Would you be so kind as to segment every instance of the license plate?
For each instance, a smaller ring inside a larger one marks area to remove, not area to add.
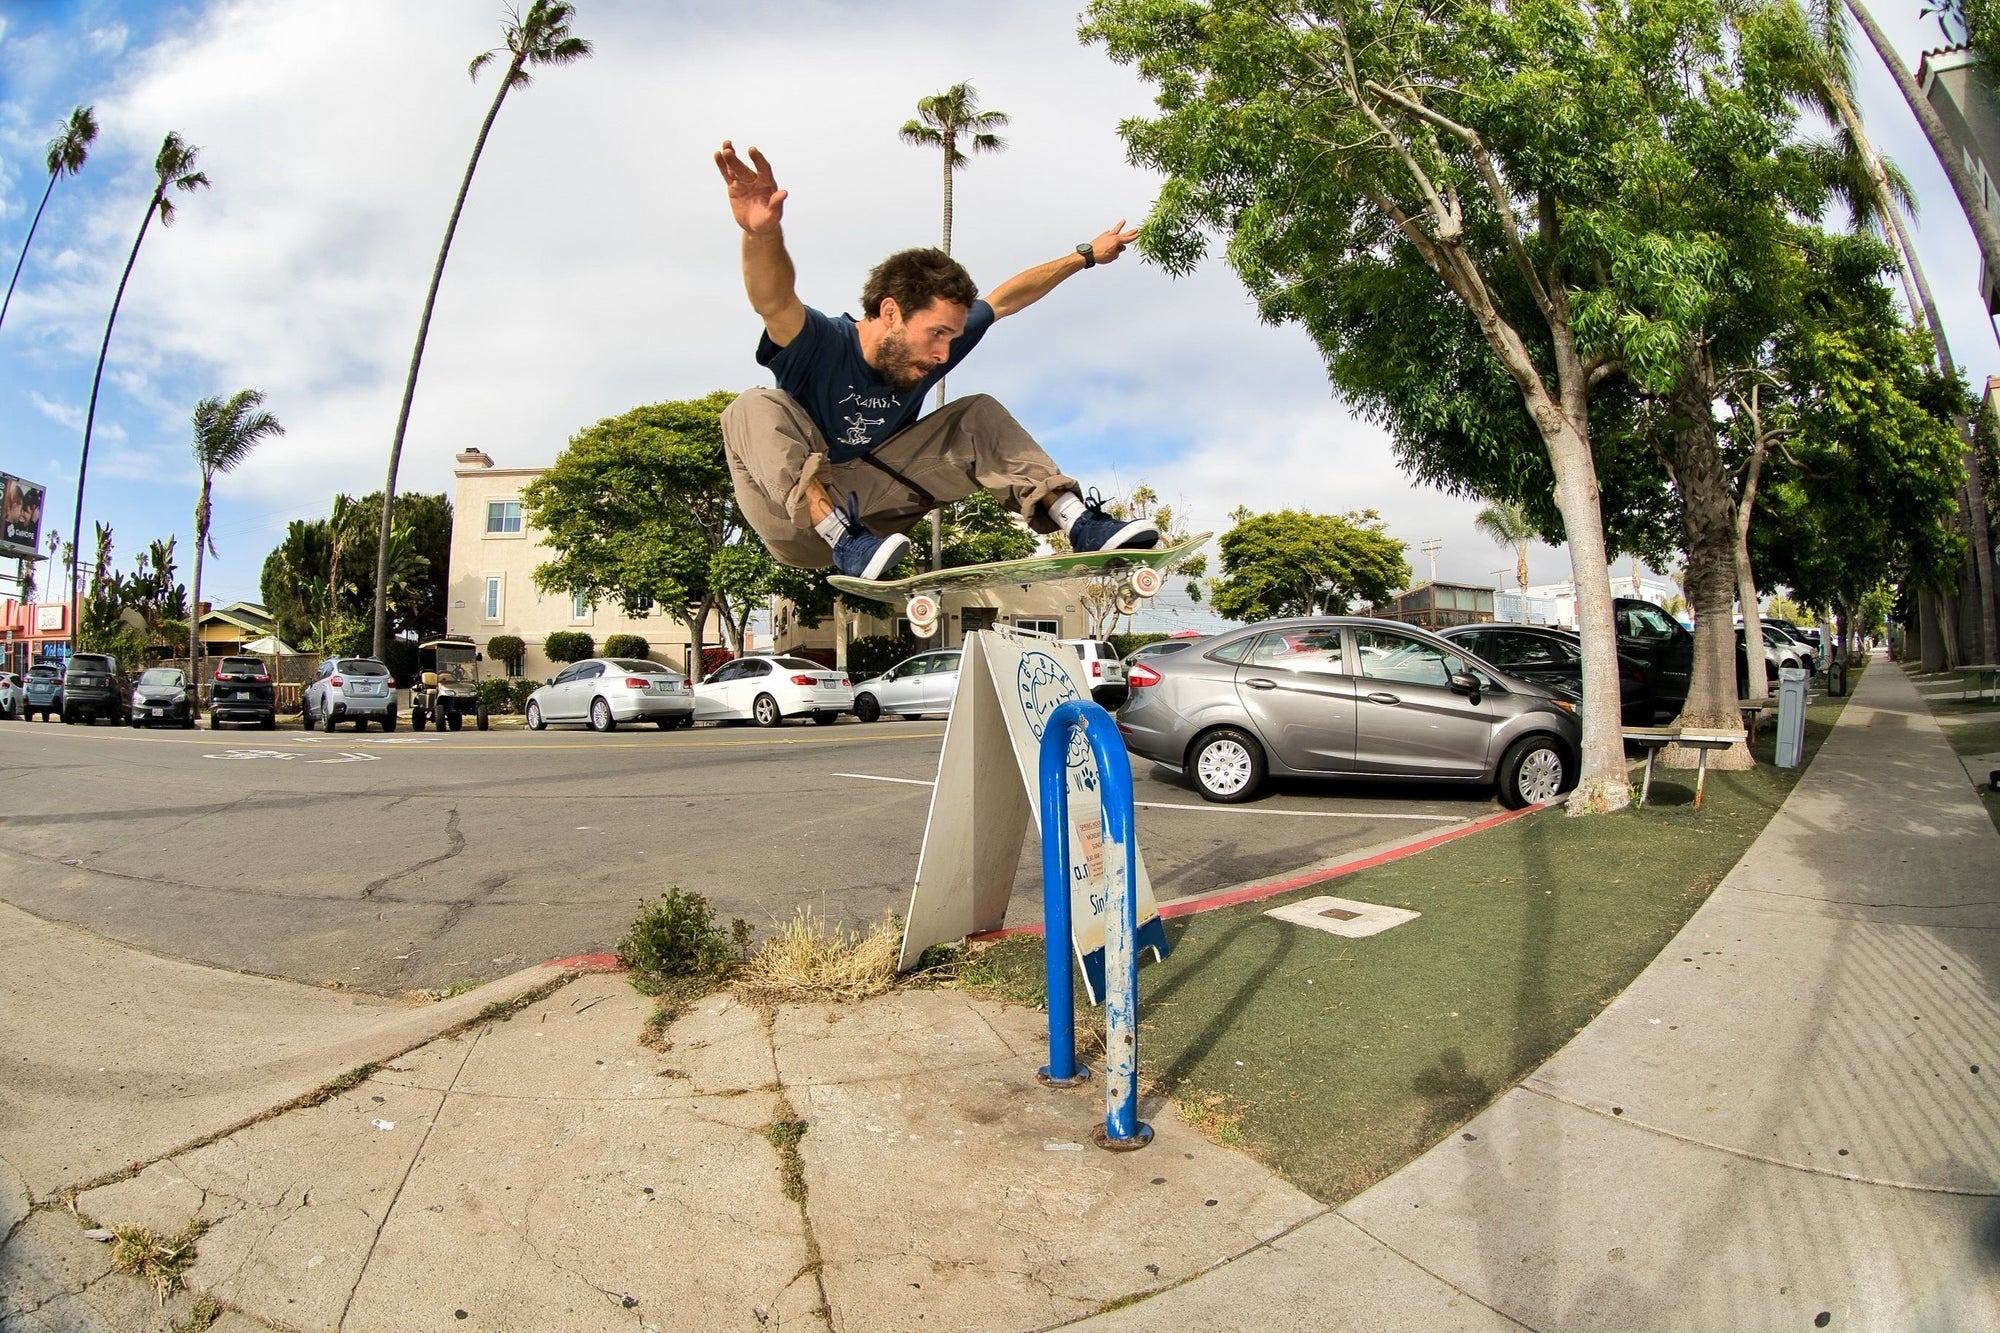
[[[156,707],[146,709],[149,716],[161,716],[166,710]]]

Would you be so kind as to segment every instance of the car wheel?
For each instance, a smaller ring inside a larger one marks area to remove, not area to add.
[[[329,734],[334,732],[336,725],[336,719],[330,711],[321,721],[323,731]]]
[[[614,731],[617,725],[607,701],[600,697],[593,700],[589,714],[590,725],[592,730],[602,733]]]
[[[753,704],[752,712],[754,722],[760,727],[769,728],[779,726],[784,720],[780,707],[774,697],[767,694],[759,694]]]
[[[141,720],[136,713],[129,718],[129,726],[133,729],[139,729],[141,726]]]
[[[478,705],[475,720],[476,729],[480,731],[489,730],[489,710],[483,702]]]
[[[1503,757],[1499,772],[1499,797],[1509,809],[1552,803],[1571,787],[1574,779],[1569,758],[1559,743],[1545,734],[1523,738],[1512,745]]]
[[[526,725],[529,730],[534,731],[542,730],[546,725],[539,704],[530,700],[526,708]]]
[[[463,729],[463,715],[458,713],[450,713],[445,719],[449,730],[455,733]]]
[[[397,717],[393,709],[382,719],[382,727],[385,732],[394,732],[397,727]]]
[[[209,730],[219,730],[222,724],[220,717],[211,711],[209,719]]]
[[[60,716],[64,725],[75,725],[76,721],[74,710],[65,708]]]
[[[853,708],[856,716],[862,723],[874,723],[881,718],[881,706],[873,694],[863,693],[856,697]]]
[[[427,716],[424,710],[420,708],[412,709],[411,718],[411,725],[414,730],[420,732],[425,729]]]
[[[838,712],[822,711],[813,714],[813,724],[822,726],[837,723],[839,716]]]
[[[685,729],[693,729],[695,725],[695,718],[691,712],[679,719],[679,726]]]
[[[197,722],[195,714],[191,711],[184,715],[181,724],[184,730],[196,728]],[[267,725],[267,729],[275,726],[275,716]]]
[[[1261,747],[1249,733],[1236,728],[1224,727],[1206,734],[1198,740],[1189,755],[1187,769],[1203,799],[1220,803],[1235,803],[1249,800],[1261,785],[1266,772],[1266,762]]]

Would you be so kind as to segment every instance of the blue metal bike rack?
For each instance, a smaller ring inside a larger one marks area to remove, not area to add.
[[[1048,1086],[1069,1087],[1089,1079],[1090,1070],[1077,1067],[1075,1049],[1067,758],[1074,734],[1081,727],[1094,757],[1101,785],[1104,841],[1121,849],[1121,860],[1105,867],[1109,898],[1104,957],[1107,1034],[1105,1123],[1093,1136],[1101,1148],[1131,1151],[1150,1143],[1153,1131],[1137,1115],[1137,973],[1138,947],[1135,813],[1129,759],[1110,713],[1096,704],[1072,699],[1053,709],[1042,734],[1039,769],[1050,1056],[1039,1077]]]

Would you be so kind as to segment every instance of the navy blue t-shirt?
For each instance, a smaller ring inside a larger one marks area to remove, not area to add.
[[[832,462],[849,462],[869,452],[917,419],[928,391],[971,352],[994,321],[994,311],[985,300],[976,300],[968,311],[964,332],[952,342],[948,361],[911,388],[898,390],[881,378],[863,357],[855,321],[849,314],[833,319],[808,306],[800,333],[781,348],[766,334],[761,337],[756,361],[774,372],[778,387],[800,404],[827,440]]]

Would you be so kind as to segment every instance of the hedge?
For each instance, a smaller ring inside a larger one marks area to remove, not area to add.
[[[633,634],[616,634],[608,637],[605,643],[603,655],[610,658],[647,659],[650,654],[650,644],[644,637]]]
[[[551,661],[566,664],[584,660],[595,655],[595,642],[590,634],[579,631],[558,631],[547,634],[544,644],[544,651]]]
[[[495,635],[487,641],[486,654],[489,660],[504,664],[508,676],[518,675],[526,646],[522,638],[512,635]]]

